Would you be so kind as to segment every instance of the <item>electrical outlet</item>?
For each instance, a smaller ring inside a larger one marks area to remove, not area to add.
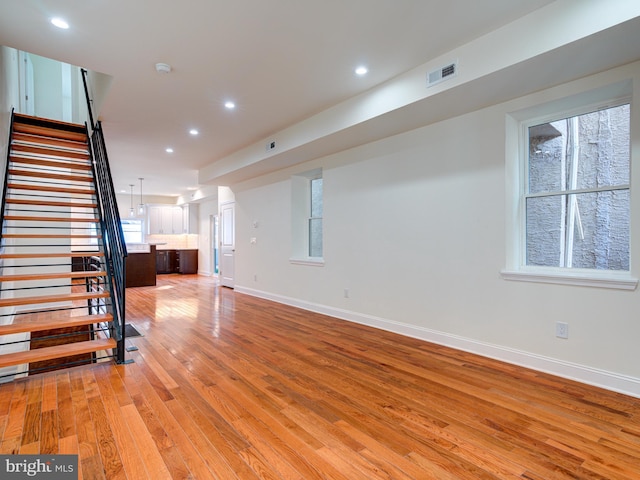
[[[349,298],[349,295],[350,293],[348,288],[345,288],[344,291],[344,298]]]
[[[562,322],[556,322],[556,337],[566,339],[568,339],[568,323]]]

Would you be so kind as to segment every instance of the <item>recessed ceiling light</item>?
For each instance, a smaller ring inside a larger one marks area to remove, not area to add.
[[[224,105],[227,109],[231,110],[235,108],[235,103],[231,101],[226,101]]]
[[[69,28],[69,24],[63,19],[59,17],[55,17],[51,19],[51,23],[55,26],[62,29],[67,29]]]
[[[168,153],[172,153],[174,152],[173,148],[169,147],[164,150]]]
[[[170,65],[165,63],[157,63],[155,66],[157,72],[165,74],[170,73],[172,69]]]
[[[369,72],[368,71],[367,67],[363,66],[360,66],[356,68],[355,71],[356,74],[362,76]]]
[[[199,133],[197,129],[191,129],[190,128],[189,133],[194,136],[197,135],[199,134],[197,133]]]

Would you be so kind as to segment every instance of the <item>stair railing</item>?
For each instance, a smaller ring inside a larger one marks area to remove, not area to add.
[[[93,103],[89,91],[89,87],[87,79],[88,79],[88,71],[85,69],[81,69],[82,78],[87,105],[91,131],[93,131],[96,125],[94,121],[93,112]]]
[[[94,177],[96,181],[96,193],[101,225],[107,273],[107,282],[110,288],[113,313],[114,330],[111,336],[118,341],[116,359],[118,363],[124,363],[125,286],[125,274],[127,251],[123,233],[105,145],[101,122],[98,122],[91,135],[91,152]]]
[[[113,321],[112,337],[118,342],[116,357],[117,363],[125,363],[124,355],[125,351],[125,288],[127,251],[120,219],[107,153],[101,121],[94,123],[93,110],[87,80],[88,71],[81,69],[90,123],[90,150],[92,158],[93,173],[96,183],[96,194],[103,240],[107,277],[111,298]]]

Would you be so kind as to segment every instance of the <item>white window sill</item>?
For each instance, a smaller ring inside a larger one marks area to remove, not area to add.
[[[289,260],[291,264],[299,265],[318,266],[324,266],[324,259],[321,257],[297,257],[295,258],[290,258]]]
[[[542,268],[533,270],[503,270],[499,273],[504,280],[556,284],[593,287],[626,290],[635,290],[638,283],[638,279],[631,276],[629,272],[619,272],[582,270],[560,271],[556,269],[546,269]]]

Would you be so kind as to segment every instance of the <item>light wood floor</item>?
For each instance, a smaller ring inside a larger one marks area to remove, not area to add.
[[[79,453],[82,479],[99,479],[322,479],[483,479],[487,478],[556,479],[640,479],[640,400],[422,342],[242,295],[216,286],[210,277],[160,275],[158,286],[127,289],[128,320],[145,335],[128,340],[140,350],[129,355],[136,363],[122,366],[100,364],[40,375],[0,386],[0,453]]]

